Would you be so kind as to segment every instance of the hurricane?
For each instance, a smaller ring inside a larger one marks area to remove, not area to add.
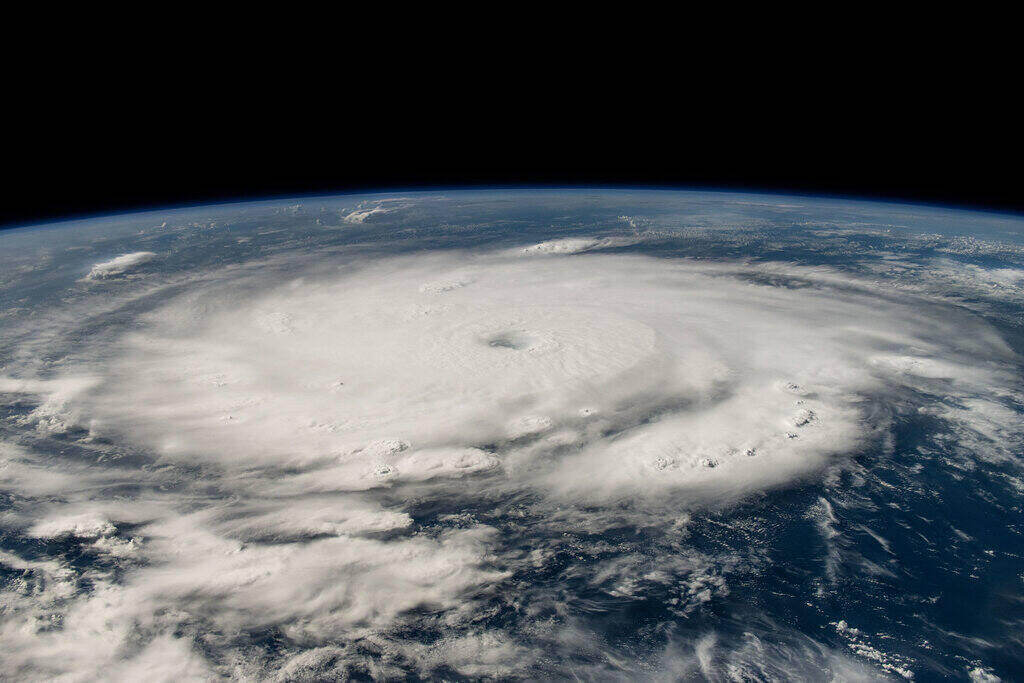
[[[1024,434],[1024,219],[928,207],[760,195],[626,191],[455,191],[319,198],[160,211],[0,233],[4,313],[0,320],[0,671],[13,679],[220,680],[448,679],[723,680],[1011,679],[1024,663],[1020,536]]]

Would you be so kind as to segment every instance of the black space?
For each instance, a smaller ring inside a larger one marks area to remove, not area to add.
[[[103,213],[278,196],[457,186],[640,186],[737,189],[897,199],[1024,213],[1016,23],[950,14],[950,31],[935,30],[929,18],[844,11],[841,22],[805,26],[772,8],[759,15],[723,7],[725,23],[677,22],[647,11],[598,13],[501,11],[483,30],[431,24],[432,8],[408,16],[385,5],[377,30],[359,30],[359,8],[347,8],[342,22],[317,14],[266,17],[273,40],[235,11],[224,17],[168,12],[139,32],[115,26],[93,33],[77,20],[48,29],[45,42],[14,21],[6,46],[11,53],[0,145],[0,228]]]
[[[736,101],[697,114],[684,101],[602,103],[616,93],[603,93],[601,103],[533,98],[524,106],[521,93],[510,93],[506,101],[493,92],[486,100],[441,103],[412,94],[375,101],[338,101],[318,93],[294,95],[270,108],[257,99],[241,102],[220,100],[172,104],[150,97],[92,111],[88,99],[57,105],[9,130],[0,226],[6,227],[99,214],[243,199],[395,189],[479,186],[622,186],[730,189],[904,200],[1024,213],[1020,166],[1024,148],[1017,125],[981,110],[964,116],[947,108],[942,119],[933,114],[938,103],[923,101],[913,108],[864,105],[832,100],[814,105],[779,108],[770,100]]]

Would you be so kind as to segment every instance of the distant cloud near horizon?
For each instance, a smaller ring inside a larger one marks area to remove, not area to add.
[[[153,252],[141,251],[124,254],[107,261],[95,264],[86,277],[93,280],[109,279],[123,275],[141,265],[151,261],[158,256]]]

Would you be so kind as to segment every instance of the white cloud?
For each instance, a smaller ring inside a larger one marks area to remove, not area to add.
[[[969,679],[974,683],[999,683],[1002,679],[993,673],[991,669],[988,669],[981,666],[969,666],[967,671]]]
[[[362,224],[368,219],[374,216],[388,213],[392,210],[381,206],[377,206],[369,209],[358,209],[347,214],[342,218],[345,222],[357,224]]]
[[[181,681],[205,681],[219,678],[188,640],[170,635],[161,635],[148,643],[140,652],[131,654],[101,673],[104,680],[129,682],[146,681],[160,682]]]
[[[29,531],[29,535],[40,538],[58,538],[64,536],[95,539],[112,534],[117,530],[110,521],[101,516],[86,514],[81,514],[47,520],[36,525]]]
[[[152,261],[157,255],[153,252],[141,251],[121,255],[110,260],[95,264],[86,277],[93,280],[107,279],[117,277],[126,274],[140,265]]]
[[[546,241],[522,249],[521,253],[527,255],[565,255],[610,248],[628,246],[638,242],[635,238],[614,237],[600,238],[565,238]]]
[[[313,536],[328,535],[333,536],[365,534],[406,528],[413,522],[406,513],[383,510],[378,505],[350,497],[310,497],[306,499],[281,501],[232,510],[227,518],[218,525],[221,533],[236,539],[258,541],[293,540]]]

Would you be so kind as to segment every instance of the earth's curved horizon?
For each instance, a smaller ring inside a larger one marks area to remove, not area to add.
[[[1024,562],[1021,558],[1024,425],[1024,217],[940,207],[777,194],[589,188],[396,191],[163,209],[0,230],[0,678],[83,680],[583,679],[588,680],[1017,680],[1024,671]]]

